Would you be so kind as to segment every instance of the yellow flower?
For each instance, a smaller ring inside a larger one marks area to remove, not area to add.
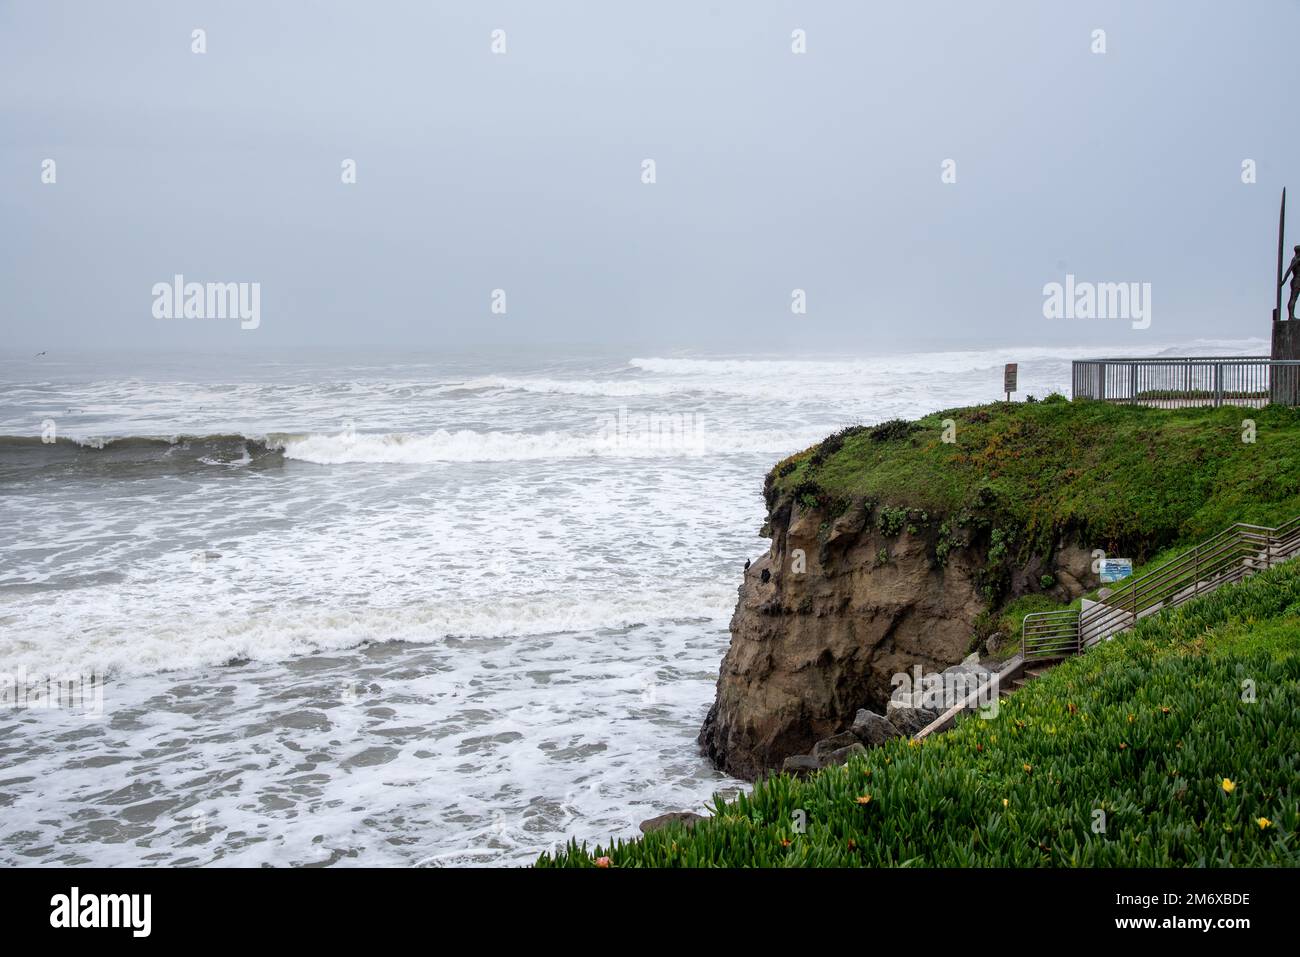
[[[1023,768],[1024,772],[1028,773],[1032,773],[1032,765],[1028,763],[1024,763]]]
[[[1264,817],[1259,817],[1256,822],[1261,830],[1265,829],[1271,826],[1272,822],[1268,818]]]
[[[1226,793],[1230,793],[1234,791],[1236,786],[1234,782],[1229,779],[1226,776],[1222,781],[1221,787]]]
[[[791,846],[791,840],[786,838],[781,838],[780,843],[783,847],[787,847]]]
[[[1009,800],[1003,797],[1002,802],[1003,806],[1006,807],[1009,805]]]
[[[865,805],[869,804],[871,800],[871,794],[866,794],[856,798],[856,803],[860,805]]]
[[[1129,723],[1132,723],[1135,719],[1135,715],[1131,713],[1127,715],[1127,719]]]

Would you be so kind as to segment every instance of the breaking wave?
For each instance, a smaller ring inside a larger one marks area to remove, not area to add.
[[[0,436],[0,477],[16,477],[32,471],[48,469],[107,476],[216,468],[261,468],[282,466],[285,459],[323,465],[350,464],[421,464],[553,460],[597,457],[624,458],[703,455],[754,452],[786,453],[816,441],[823,430],[712,431],[706,419],[692,412],[666,415],[594,418],[590,432],[526,432],[439,430],[427,433],[270,433],[265,436],[228,435],[59,439],[51,444],[31,436]]]

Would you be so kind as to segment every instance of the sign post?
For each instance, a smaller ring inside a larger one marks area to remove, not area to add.
[[[1017,390],[1017,379],[1018,363],[1006,363],[1004,370],[1004,390],[1007,396],[1008,403],[1011,398],[1011,393]]]

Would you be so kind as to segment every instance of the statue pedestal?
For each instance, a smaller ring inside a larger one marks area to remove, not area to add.
[[[1300,367],[1275,367],[1270,370],[1270,401],[1274,404],[1293,406],[1300,405]],[[1271,357],[1276,360],[1300,360],[1300,321],[1275,320],[1272,324],[1272,342]]]

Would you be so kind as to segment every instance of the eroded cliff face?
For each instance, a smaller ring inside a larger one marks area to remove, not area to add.
[[[977,546],[951,548],[942,563],[936,559],[936,519],[914,515],[896,534],[885,534],[867,506],[857,503],[833,519],[820,510],[787,499],[774,505],[769,521],[772,543],[769,552],[747,568],[731,624],[731,644],[721,666],[716,698],[699,735],[700,745],[718,767],[747,780],[780,765],[786,756],[808,752],[816,741],[846,729],[858,708],[886,709],[893,676],[920,664],[926,672],[960,662],[971,649],[976,619],[986,606],[979,587],[980,573],[988,561],[987,550]],[[1080,575],[1086,575],[1085,552],[1067,548],[1059,556]],[[1074,574],[1061,575],[1063,590],[1074,593]],[[1041,569],[1024,568],[1022,579]]]

